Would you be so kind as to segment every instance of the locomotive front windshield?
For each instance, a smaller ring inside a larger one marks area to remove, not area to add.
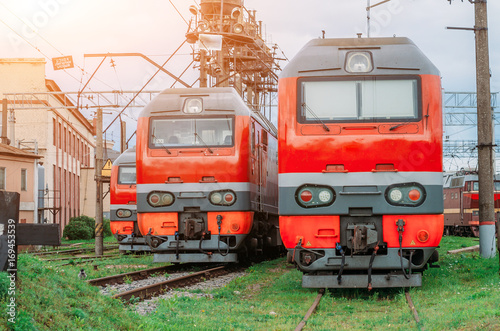
[[[206,147],[228,147],[233,146],[234,136],[234,117],[230,116],[222,117],[201,117],[193,118],[186,117],[172,118],[160,118],[152,119],[151,123],[150,140],[150,148],[156,148],[168,147],[173,148]]]
[[[118,184],[136,185],[136,167],[130,166],[121,166],[119,167],[118,178]]]
[[[391,77],[366,77],[342,78],[303,79],[299,82],[301,93],[299,97],[299,122],[339,122],[385,122],[401,120],[405,121],[416,121],[419,117],[419,103],[420,88],[419,79],[414,77],[395,78]]]

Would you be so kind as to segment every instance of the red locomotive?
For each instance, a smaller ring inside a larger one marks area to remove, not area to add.
[[[138,251],[149,250],[149,246],[146,245],[144,239],[139,231],[137,224],[136,201],[136,152],[135,147],[127,150],[117,158],[113,164],[111,171],[110,188],[110,224],[111,230],[120,244],[119,250]]]
[[[446,235],[469,236],[479,237],[479,185],[477,172],[462,170],[453,174],[446,174],[444,177],[444,223]],[[495,199],[494,204],[498,221],[498,212],[500,209],[500,181],[495,180]]]
[[[250,110],[233,88],[166,89],[144,108],[139,117],[137,132],[137,203],[139,228],[155,255],[155,262],[237,262],[240,257],[261,253],[265,248],[275,247],[281,243],[278,230],[277,140],[268,121],[258,113]]]
[[[421,286],[421,272],[438,259],[436,248],[439,244],[443,233],[442,165],[442,124],[440,76],[438,70],[408,38],[357,38],[353,39],[317,39],[310,42],[293,58],[283,71],[279,83],[279,180],[280,232],[290,260],[304,272],[302,286],[315,288],[394,287]]]

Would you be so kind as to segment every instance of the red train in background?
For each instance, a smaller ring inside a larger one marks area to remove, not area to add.
[[[469,236],[479,237],[479,189],[478,174],[476,171],[462,170],[452,174],[444,174],[444,189],[443,193],[444,205],[444,223],[446,235]],[[494,204],[496,216],[496,220],[499,221],[500,203],[500,181],[495,178],[494,187],[495,187]]]
[[[110,187],[110,227],[112,232],[119,243],[119,249],[122,251],[148,251],[150,247],[146,245],[144,239],[139,231],[137,224],[136,197],[136,152],[135,147],[124,151],[114,162],[111,170]]]
[[[441,87],[439,71],[408,38],[315,39],[306,44],[284,69],[279,79],[279,183],[280,229],[283,242],[288,251],[289,261],[294,263],[304,272],[302,286],[311,288],[400,287],[421,286],[421,272],[438,259],[436,248],[439,244],[443,233],[442,134]]]
[[[137,215],[139,229],[154,253],[154,262],[234,262],[251,255],[260,255],[264,250],[277,248],[281,244],[278,225],[278,179],[277,140],[269,122],[258,113],[251,111],[233,88],[192,88],[188,89],[169,89],[162,92],[144,108],[139,117],[137,132]]]

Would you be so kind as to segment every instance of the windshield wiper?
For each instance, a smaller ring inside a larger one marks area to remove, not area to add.
[[[196,132],[194,132],[195,137],[198,137],[200,141],[207,149],[211,154],[213,154],[213,150],[211,149],[210,148],[203,140],[200,135]]]
[[[319,123],[321,123],[325,131],[329,132],[331,130],[325,124],[315,113],[305,102],[303,103],[302,104],[303,109],[304,108],[312,114]]]
[[[402,122],[404,123],[400,123],[389,128],[390,131],[394,130],[402,126],[413,123],[411,122]]]
[[[171,154],[170,150],[163,144],[161,144],[160,147],[163,147],[169,155],[170,154]],[[157,138],[154,133],[154,132],[153,130],[152,137],[156,140]],[[156,146],[156,141],[155,144]]]

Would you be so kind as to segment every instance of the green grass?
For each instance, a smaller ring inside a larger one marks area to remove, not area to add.
[[[97,289],[78,279],[77,275],[81,265],[59,267],[57,262],[46,263],[33,256],[21,255],[19,260],[18,303],[18,318],[13,330],[292,330],[299,323],[317,295],[317,290],[301,288],[301,273],[289,267],[282,258],[252,266],[244,277],[235,280],[225,287],[211,291],[213,298],[179,297],[161,301],[154,312],[145,316],[138,315],[130,307],[110,298],[100,295]],[[500,330],[500,283],[498,273],[498,257],[491,259],[483,259],[476,253],[449,255],[445,251],[479,244],[475,238],[444,237],[440,249],[440,269],[428,269],[424,274],[422,287],[409,290],[422,322],[417,325],[408,306],[402,289],[385,289],[368,291],[364,289],[348,290],[331,290],[326,292],[316,312],[308,321],[306,330],[433,330]],[[147,255],[139,258],[129,256],[118,259],[82,264],[90,279],[135,270],[135,267],[121,268],[117,266],[129,264],[152,267],[152,256]],[[0,303],[5,307],[4,281],[0,276],[0,297],[4,295]],[[0,314],[0,329],[6,325],[6,314]],[[94,264],[98,265],[98,271],[93,270]]]

